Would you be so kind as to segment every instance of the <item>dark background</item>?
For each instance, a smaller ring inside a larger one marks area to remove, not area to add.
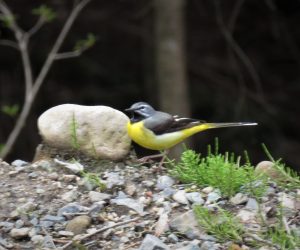
[[[220,1],[219,10],[211,0],[187,0],[184,11],[185,51],[189,103],[192,117],[210,121],[254,121],[259,123],[258,127],[211,130],[195,136],[194,149],[204,153],[207,144],[212,143],[215,136],[219,137],[222,150],[234,151],[240,154],[247,149],[254,164],[266,158],[259,144],[263,142],[267,145],[275,158],[283,158],[292,168],[299,169],[300,161],[299,109],[300,87],[299,83],[300,49],[300,0],[244,0],[234,27],[233,36],[239,47],[252,63],[253,69],[249,67],[239,58],[233,59],[218,19],[220,12],[227,24],[230,20],[238,0]],[[90,32],[96,35],[97,43],[80,57],[55,62],[48,75],[38,95],[31,113],[14,149],[8,157],[9,161],[18,158],[31,161],[36,146],[41,140],[37,132],[36,121],[39,115],[50,107],[64,103],[73,103],[87,105],[107,105],[122,110],[128,107],[134,102],[144,100],[159,108],[160,103],[154,69],[154,26],[155,13],[152,1],[115,0],[111,1],[97,0],[90,3],[80,15],[61,49],[67,51],[73,48],[75,41],[84,37]],[[16,104],[22,106],[24,91],[23,73],[20,57],[17,51],[0,45],[0,106]],[[42,2],[54,9],[58,15],[56,20],[42,28],[30,41],[30,51],[34,72],[38,72],[72,5],[72,1],[51,0]],[[36,22],[36,17],[31,14],[31,10],[40,5],[41,1],[25,0],[27,1],[14,0],[6,2],[17,16],[17,21],[24,30],[29,29]],[[15,119],[0,112],[0,142],[4,143],[6,138],[13,126]],[[12,33],[2,25],[0,29],[0,39],[13,39]],[[180,99],[173,106],[181,106]]]

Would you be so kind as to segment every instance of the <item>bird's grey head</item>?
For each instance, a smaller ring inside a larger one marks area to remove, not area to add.
[[[131,120],[132,122],[136,122],[151,116],[155,111],[153,107],[152,106],[145,102],[139,102],[135,103],[129,108],[124,111],[126,111],[131,113]]]

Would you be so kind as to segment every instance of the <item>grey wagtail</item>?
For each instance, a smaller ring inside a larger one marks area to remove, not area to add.
[[[131,112],[131,118],[127,125],[128,134],[132,140],[143,147],[153,150],[166,150],[181,142],[185,139],[197,133],[208,129],[225,127],[248,126],[257,125],[257,123],[245,122],[236,122],[214,123],[209,123],[200,120],[189,118],[182,118],[178,116],[174,116],[168,113],[157,111],[146,102],[137,102],[124,111]]]

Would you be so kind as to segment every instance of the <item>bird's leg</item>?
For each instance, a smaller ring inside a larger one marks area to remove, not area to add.
[[[162,158],[159,164],[159,168],[161,167],[163,163],[166,158],[169,151],[170,150],[164,150],[162,153],[158,154],[151,155],[140,158],[138,161],[144,163],[152,159],[159,158],[161,157]]]

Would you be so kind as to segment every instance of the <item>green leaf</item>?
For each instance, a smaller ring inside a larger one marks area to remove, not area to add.
[[[1,111],[5,114],[11,117],[15,117],[18,114],[19,110],[20,109],[18,104],[13,104],[15,105],[6,105],[2,106]]]
[[[91,33],[88,33],[86,39],[83,39],[76,42],[74,49],[76,51],[80,51],[85,50],[90,48],[95,45],[96,40],[97,40],[95,35]]]
[[[32,14],[35,15],[39,16],[45,20],[46,22],[50,22],[54,20],[55,19],[57,15],[56,14],[54,10],[53,12],[53,9],[45,5],[41,5],[41,6],[32,10]]]
[[[10,28],[15,19],[15,16],[11,15],[7,16],[9,15],[0,15],[0,20],[4,25],[4,26],[9,28],[9,26]]]

